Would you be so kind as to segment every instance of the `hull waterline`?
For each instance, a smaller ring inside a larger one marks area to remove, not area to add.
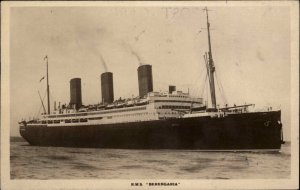
[[[172,119],[151,121],[94,125],[63,126],[55,127],[49,127],[45,125],[37,126],[20,126],[20,132],[22,137],[28,141],[31,145],[40,146],[80,147],[98,148],[143,149],[186,149],[209,150],[221,151],[232,150],[280,150],[282,142],[282,126],[280,122],[280,111],[274,111],[272,112],[263,112],[236,114],[221,118],[201,117]]]

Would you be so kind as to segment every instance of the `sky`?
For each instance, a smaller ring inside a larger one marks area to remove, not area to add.
[[[101,96],[100,77],[101,73],[108,71],[113,73],[115,99],[120,97],[127,98],[138,95],[137,67],[142,64],[152,64],[154,91],[168,91],[168,85],[176,85],[177,89],[195,96],[202,96],[209,101],[208,90],[205,84],[206,72],[203,57],[204,53],[208,51],[206,24],[206,16],[201,7],[194,6],[174,7],[146,6],[124,7],[113,6],[101,7],[51,7],[13,7],[10,12],[10,74],[11,136],[19,136],[18,123],[21,119],[35,116],[42,111],[38,90],[43,98],[46,92],[46,80],[39,81],[46,73],[45,55],[49,57],[49,75],[51,108],[55,102],[70,103],[70,80],[77,77],[81,78],[83,105],[101,103]],[[216,81],[217,102],[221,107],[226,103],[230,105],[237,104],[254,103],[258,109],[268,106],[282,110],[282,117],[284,128],[284,137],[290,140],[291,55],[290,42],[290,7],[263,6],[227,7],[209,7],[209,18],[211,25],[212,52],[216,68]]]

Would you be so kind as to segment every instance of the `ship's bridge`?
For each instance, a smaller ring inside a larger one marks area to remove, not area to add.
[[[156,109],[160,119],[165,118],[176,118],[181,116],[187,111],[191,109],[191,107],[198,107],[203,105],[203,99],[201,98],[197,98],[191,97],[189,93],[184,93],[181,91],[175,91],[171,93],[165,92],[149,92],[147,98],[152,108]]]

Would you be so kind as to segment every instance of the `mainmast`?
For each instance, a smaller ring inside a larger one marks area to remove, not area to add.
[[[49,84],[48,69],[48,56],[46,55],[44,59],[45,60],[46,59],[47,74],[46,77],[47,75],[47,102],[48,114],[50,114],[50,101],[49,92],[50,94],[49,89]]]
[[[207,6],[204,10],[206,11],[207,21],[208,40],[209,50],[208,54],[208,58],[207,62],[208,62],[206,66],[207,66],[209,80],[211,96],[212,105],[213,106],[211,107],[216,109],[216,99],[215,92],[214,75],[215,69],[213,60],[211,47],[210,32],[210,25],[208,17],[208,11]]]

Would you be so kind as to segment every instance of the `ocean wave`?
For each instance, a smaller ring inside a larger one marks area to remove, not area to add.
[[[98,149],[78,149],[74,148],[23,146],[23,142],[12,142],[10,147],[11,175],[11,179],[87,179],[92,178],[103,179],[116,178],[121,179],[164,178],[201,179],[249,179],[260,178],[264,179],[279,178],[289,178],[291,174],[290,168],[291,164],[290,147],[284,146],[279,154],[268,153],[234,152],[206,152],[190,151],[138,150]]]
[[[80,170],[90,170],[88,171],[93,170],[98,170],[98,168],[97,167],[85,164],[76,164],[78,165],[74,165],[72,168]]]
[[[72,157],[71,156],[59,155],[50,155],[46,156],[42,156],[45,158],[53,160],[72,160]]]

